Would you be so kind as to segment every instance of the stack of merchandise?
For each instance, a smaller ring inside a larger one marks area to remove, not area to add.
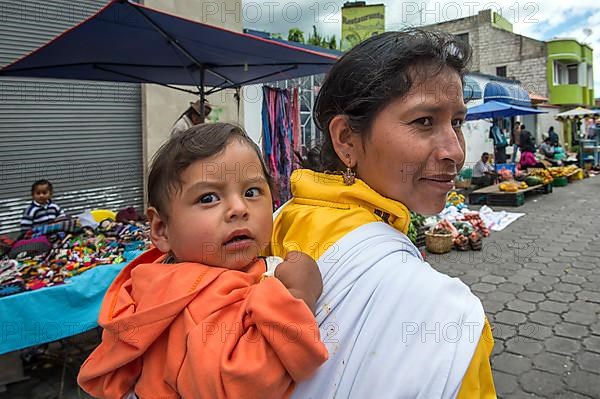
[[[82,273],[100,265],[125,263],[125,251],[142,250],[149,248],[150,244],[148,223],[142,222],[129,222],[119,223],[106,220],[95,229],[88,227],[78,234],[74,233],[58,232],[47,237],[52,248],[42,254],[23,252],[15,254],[14,259],[6,260],[11,266],[5,266],[10,272],[11,277],[22,283],[15,288],[3,291],[5,287],[14,286],[14,280],[4,278],[4,272],[0,281],[0,295],[4,292],[12,294],[24,290],[34,290],[64,283],[66,279]]]
[[[0,297],[9,295],[20,292],[24,290],[25,284],[20,274],[19,269],[19,265],[17,261],[9,259],[0,260]]]

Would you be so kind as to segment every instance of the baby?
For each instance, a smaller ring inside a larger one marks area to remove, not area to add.
[[[321,340],[313,312],[322,288],[322,279],[316,263],[304,253],[293,252],[274,269],[259,254],[269,245],[272,229],[272,205],[270,179],[259,149],[243,131],[234,125],[220,123],[197,125],[170,138],[155,155],[148,179],[148,216],[154,248],[138,257],[121,272],[108,290],[99,315],[99,323],[104,329],[101,343],[82,366],[77,382],[91,395],[102,398],[250,398],[282,398],[291,395],[295,382],[309,377],[329,356]]]

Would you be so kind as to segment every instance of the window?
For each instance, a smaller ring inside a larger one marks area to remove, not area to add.
[[[594,87],[593,72],[593,68],[591,65],[587,65],[587,84],[588,88],[592,89]]]
[[[578,64],[569,64],[568,66],[567,64],[568,76],[568,83],[566,84],[578,84]]]
[[[554,85],[560,85],[567,84],[567,69],[566,65],[558,61],[554,61],[554,68],[553,79]]]
[[[502,77],[506,77],[507,75],[507,68],[506,66],[502,66],[500,67],[496,67],[496,76]]]
[[[455,35],[456,39],[464,42],[468,44],[469,42],[469,33],[461,33],[463,34],[459,34]]]

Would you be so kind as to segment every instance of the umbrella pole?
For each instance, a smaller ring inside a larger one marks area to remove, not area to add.
[[[205,122],[205,97],[206,97],[204,88],[205,78],[205,69],[204,65],[201,65],[200,68],[200,110],[202,118],[202,121]]]

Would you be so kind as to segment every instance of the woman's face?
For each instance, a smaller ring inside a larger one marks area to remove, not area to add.
[[[446,67],[438,75],[429,77],[422,82],[417,81],[407,95],[392,102],[376,115],[368,136],[354,134],[359,143],[355,148],[352,161],[356,168],[357,176],[382,195],[401,202],[413,211],[423,214],[435,214],[441,211],[445,204],[447,194],[453,187],[453,180],[462,167],[465,159],[465,145],[461,127],[466,114],[466,108],[463,99],[461,79],[456,71]]]

